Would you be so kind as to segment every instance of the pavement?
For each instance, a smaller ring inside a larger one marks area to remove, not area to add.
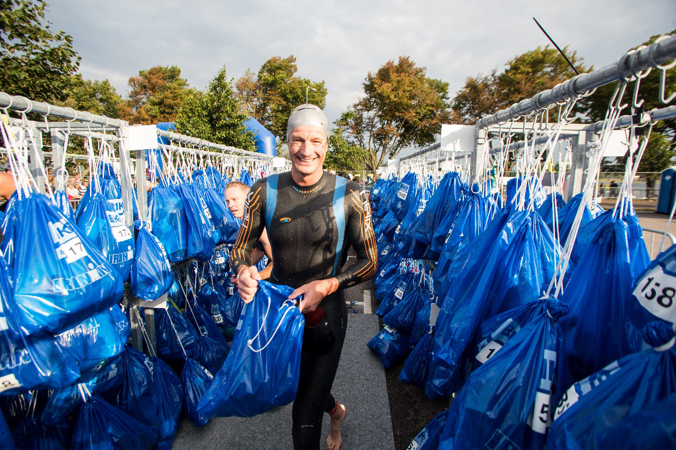
[[[346,405],[348,414],[342,428],[343,448],[353,450],[387,450],[394,449],[394,444],[385,373],[378,357],[368,350],[366,344],[379,330],[378,317],[374,314],[363,314],[365,302],[367,312],[371,309],[370,295],[372,282],[345,290],[349,312],[346,339],[332,392],[338,401]],[[202,428],[197,427],[188,418],[183,418],[172,448],[176,450],[186,449],[226,449],[285,450],[293,448],[291,433],[291,404],[252,418],[215,418]],[[328,414],[324,419],[321,446],[322,450],[326,448],[325,439],[329,431]]]

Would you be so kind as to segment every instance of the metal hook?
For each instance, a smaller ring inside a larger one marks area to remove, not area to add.
[[[665,97],[666,85],[666,76],[668,70],[676,66],[676,59],[665,65],[660,65],[655,61],[653,53],[659,42],[670,37],[669,35],[664,35],[660,37],[650,46],[648,55],[651,65],[657,69],[660,73],[659,99],[662,104],[667,104],[676,98],[676,92],[672,93],[668,98]]]

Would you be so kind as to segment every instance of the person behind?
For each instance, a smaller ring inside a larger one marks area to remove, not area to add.
[[[232,181],[225,187],[225,201],[226,205],[235,218],[242,221],[244,215],[246,199],[250,189],[246,184],[239,181]],[[265,229],[260,237],[258,242],[254,248],[252,256],[252,264],[255,264],[263,258],[263,256],[267,256],[270,261],[263,270],[259,272],[261,279],[268,279],[271,273],[273,264],[272,253],[268,237]]]
[[[5,172],[0,172],[0,211],[4,213],[6,210],[9,201],[11,197],[16,190],[14,179],[11,173]]]
[[[67,182],[66,193],[67,195],[69,200],[79,200],[81,197],[79,193],[78,189],[75,188],[75,186],[74,182],[69,182],[68,184]]]
[[[81,197],[85,194],[87,189],[87,185],[85,185],[86,181],[83,181],[81,184],[78,179],[77,181],[76,179],[77,183],[75,186],[78,190],[79,193]]]
[[[293,426],[292,432],[295,449],[318,449],[324,412],[330,415],[330,432],[326,441],[329,449],[336,450],[342,446],[341,425],[347,414],[347,408],[336,401],[331,392],[345,336],[347,321],[347,309],[341,289],[371,278],[377,271],[377,251],[368,200],[357,184],[322,170],[328,147],[328,120],[322,111],[314,105],[304,104],[294,109],[288,120],[287,139],[292,167],[291,171],[266,178],[255,183],[248,196],[245,217],[231,256],[231,265],[236,274],[239,293],[245,303],[253,301],[261,277],[250,263],[251,250],[267,223],[274,263],[270,279],[272,283],[294,287],[290,298],[303,297],[298,306],[306,318],[298,391],[292,409]],[[335,340],[332,346],[316,351],[316,342],[305,340],[318,312],[323,324],[327,322]],[[350,244],[357,253],[356,262],[342,271]],[[267,199],[268,193],[275,198]]]

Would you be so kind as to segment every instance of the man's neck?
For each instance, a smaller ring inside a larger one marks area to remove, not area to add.
[[[297,185],[302,186],[311,186],[317,183],[321,180],[323,174],[323,170],[320,170],[310,175],[305,175],[298,173],[292,169],[291,173],[293,180]]]

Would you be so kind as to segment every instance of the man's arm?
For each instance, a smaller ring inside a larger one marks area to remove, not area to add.
[[[231,267],[237,278],[237,285],[240,296],[247,303],[252,300],[257,290],[258,285],[257,280],[261,279],[256,269],[252,264],[251,255],[255,245],[262,233],[265,226],[263,210],[265,186],[265,182],[261,181],[254,184],[248,195],[245,209],[244,218],[240,227],[237,239],[232,250],[230,260]]]

